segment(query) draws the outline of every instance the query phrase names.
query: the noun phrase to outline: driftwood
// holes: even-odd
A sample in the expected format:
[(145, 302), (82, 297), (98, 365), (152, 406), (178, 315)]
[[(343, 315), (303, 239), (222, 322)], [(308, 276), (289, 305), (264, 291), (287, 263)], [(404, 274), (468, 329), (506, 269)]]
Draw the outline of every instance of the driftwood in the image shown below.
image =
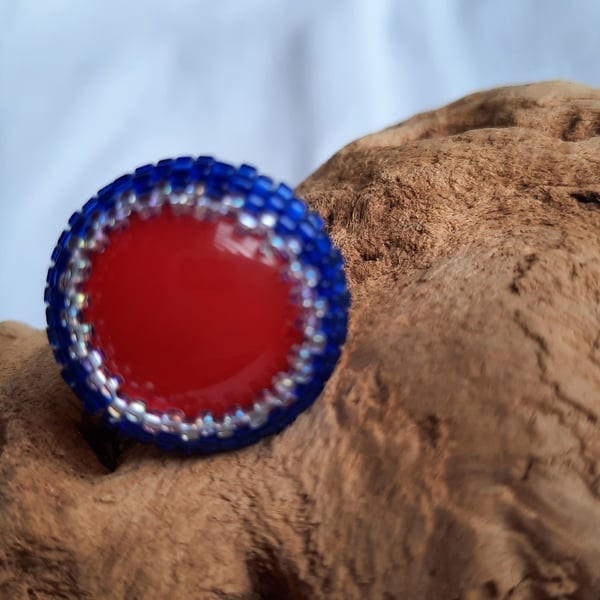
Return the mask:
[(197, 598), (206, 600), (353, 598), (461, 599), (600, 598), (600, 91), (564, 82), (492, 90), (475, 95), (349, 144), (299, 187), (300, 192), (326, 219), (333, 237), (345, 253), (354, 301), (349, 339), (339, 366), (317, 403), (282, 434), (239, 452), (204, 458), (183, 458), (139, 444), (123, 444), (82, 417), (79, 403), (60, 378), (43, 333), (13, 322), (0, 325), (0, 598)]

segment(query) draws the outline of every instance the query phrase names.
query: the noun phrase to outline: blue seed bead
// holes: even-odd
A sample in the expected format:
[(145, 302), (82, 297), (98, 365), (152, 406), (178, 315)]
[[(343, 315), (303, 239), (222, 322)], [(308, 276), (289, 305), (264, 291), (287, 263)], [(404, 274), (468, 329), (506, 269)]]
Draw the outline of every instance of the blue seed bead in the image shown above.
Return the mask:
[(169, 180), (173, 189), (178, 190), (185, 188), (190, 181), (191, 177), (191, 170), (194, 164), (194, 158), (187, 156), (176, 158), (173, 162), (169, 176)]
[(338, 331), (344, 328), (346, 324), (345, 314), (334, 310), (335, 311), (323, 318), (322, 323), (323, 329), (327, 336), (333, 332)]
[(253, 186), (257, 175), (257, 169), (250, 165), (246, 164), (242, 164), (231, 178), (229, 184), (229, 190), (233, 192), (249, 193)]
[(78, 397), (82, 399), (85, 409), (92, 414), (95, 414), (106, 407), (108, 403), (107, 399), (103, 397), (100, 393), (92, 390), (80, 382), (75, 385), (75, 392)]
[(266, 202), (264, 198), (258, 195), (254, 194), (250, 194), (247, 198), (245, 203), (244, 208), (253, 212), (258, 212), (264, 209)]
[(69, 231), (63, 231), (60, 236), (57, 242), (57, 246), (54, 251), (58, 251), (61, 247), (66, 247), (70, 241), (71, 235)]
[(177, 448), (181, 443), (180, 437), (176, 434), (168, 432), (161, 431), (153, 438), (156, 442), (156, 445), (160, 448), (167, 450), (172, 450)]
[(59, 325), (48, 326), (48, 339), (52, 338), (51, 346), (64, 355), (65, 359), (64, 358), (63, 363), (68, 363), (70, 359), (67, 355), (67, 351), (66, 349), (70, 343), (70, 337), (67, 335), (65, 335), (65, 329)]
[(98, 198), (95, 196), (87, 201), (82, 208), (81, 212), (87, 219), (92, 214), (98, 209)]
[(56, 282), (57, 282), (60, 275), (66, 268), (70, 257), (70, 252), (63, 247), (59, 252), (56, 258), (54, 266), (55, 273), (54, 277)]
[(255, 179), (252, 189), (252, 193), (262, 196), (266, 198), (273, 193), (273, 181), (268, 177), (264, 176), (260, 176)]
[(328, 255), (331, 250), (332, 246), (331, 240), (327, 234), (323, 231), (319, 231), (316, 235), (314, 241), (318, 251), (324, 255)]
[(287, 203), (286, 199), (277, 194), (271, 194), (266, 200), (265, 209), (273, 212), (280, 213), (284, 211)]
[(58, 337), (59, 343), (65, 354), (66, 359), (69, 363), (71, 359), (67, 357), (67, 349), (71, 343), (71, 337), (69, 331), (64, 327), (59, 326), (56, 329)]
[(314, 229), (318, 231), (322, 230), (324, 226), (324, 222), (322, 218), (316, 213), (312, 211), (310, 211), (307, 217), (308, 222), (311, 224)]
[(340, 347), (331, 342), (328, 342), (325, 353), (321, 356), (316, 356), (313, 360), (313, 368), (316, 373), (328, 375), (334, 368), (341, 354)]
[(293, 233), (296, 229), (296, 223), (290, 218), (284, 214), (278, 220), (275, 226), (275, 231), (281, 235), (289, 235)]
[(341, 270), (341, 266), (336, 261), (332, 259), (331, 255), (323, 256), (319, 262), (319, 267), (321, 271), (322, 277), (325, 279), (330, 279), (336, 276), (337, 273)]
[(79, 214), (77, 219), (71, 224), (71, 234), (76, 237), (80, 238), (84, 237), (86, 233), (90, 226), (90, 221), (86, 215)]
[(214, 162), (211, 168), (206, 181), (206, 190), (209, 195), (219, 197), (223, 195), (226, 191), (229, 179), (233, 174), (235, 170), (231, 165), (220, 162)]
[(328, 264), (334, 266), (337, 271), (344, 273), (344, 262), (343, 258), (339, 249), (335, 247), (333, 247), (329, 254), (327, 260)]
[(303, 260), (320, 268), (320, 266), (324, 258), (317, 248), (315, 243), (311, 240), (312, 241), (305, 241), (304, 246), (302, 257)]
[(172, 164), (174, 159), (164, 159), (159, 161), (156, 165), (154, 169), (154, 183), (162, 182), (168, 180)]
[(336, 326), (339, 328), (347, 328), (348, 324), (349, 317), (348, 312), (345, 308), (336, 306), (332, 307), (332, 315), (336, 321)]
[(59, 275), (57, 273), (55, 267), (50, 267), (47, 273), (46, 282), (48, 286), (54, 286), (57, 284)]
[[(139, 424), (135, 424), (130, 421), (124, 416), (121, 421), (118, 422), (118, 428), (125, 437), (136, 437), (137, 439), (144, 438), (146, 432), (141, 428)], [(110, 427), (111, 423), (110, 416), (105, 413), (104, 418), (105, 421)]]
[(61, 349), (55, 348), (54, 347), (53, 352), (53, 353), (55, 360), (60, 366), (64, 366), (67, 362), (65, 358), (64, 353)]
[(46, 320), (48, 324), (48, 336), (52, 333), (52, 337), (58, 339), (56, 333), (56, 329), (60, 324), (57, 317), (57, 312), (55, 307), (51, 305), (46, 306)]
[(61, 375), (64, 381), (72, 388), (74, 388), (77, 384), (77, 382), (75, 376), (68, 368), (64, 368), (61, 372)]
[(54, 304), (51, 304), (46, 307), (46, 317), (48, 325), (48, 335), (51, 335), (53, 339), (56, 344), (60, 343), (60, 337), (58, 333), (58, 330), (60, 326), (59, 312)]
[(332, 288), (333, 292), (337, 295), (343, 293), (346, 289), (346, 280), (343, 271), (338, 271), (332, 279)]
[(120, 177), (113, 182), (113, 192), (115, 196), (131, 189), (132, 187), (132, 176), (128, 174)]
[(87, 379), (88, 373), (80, 363), (76, 361), (69, 360), (66, 369), (75, 382), (85, 382)]
[(317, 373), (309, 383), (296, 385), (296, 392), (300, 400), (298, 402), (300, 410), (301, 409), (310, 404), (322, 391), (324, 382), (320, 373)]
[(247, 194), (251, 189), (254, 181), (250, 178), (242, 175), (236, 174), (229, 180), (228, 187), (228, 191), (235, 193)]
[(350, 293), (346, 290), (340, 294), (336, 296), (334, 300), (337, 305), (342, 308), (347, 308), (350, 306), (351, 300)]
[(257, 169), (251, 165), (243, 164), (238, 168), (238, 175), (247, 179), (252, 180), (257, 177)]
[(239, 443), (233, 436), (229, 438), (220, 438), (218, 447), (214, 447), (214, 451), (221, 450), (221, 449), (226, 451), (236, 449)]
[(140, 195), (148, 193), (152, 190), (155, 169), (154, 165), (148, 164), (136, 169), (132, 178), (132, 185), (135, 193)]
[(194, 158), (190, 156), (181, 156), (174, 159), (172, 166), (172, 170), (171, 172), (183, 169), (187, 171), (187, 170), (191, 169), (195, 162)]
[(115, 189), (113, 184), (109, 184), (101, 189), (97, 194), (98, 204), (98, 210), (106, 211), (113, 207), (115, 202), (114, 193), (114, 189)]
[(80, 212), (79, 211), (75, 211), (70, 217), (68, 221), (68, 225), (71, 227), (78, 221), (80, 216)]
[(342, 351), (339, 344), (331, 340), (328, 340), (325, 350), (321, 358), (326, 359), (334, 365), (340, 357)]
[(150, 443), (154, 442), (155, 438), (154, 434), (150, 432), (146, 431), (139, 425), (137, 425), (137, 431), (132, 433), (133, 434), (129, 437), (139, 440)]
[(344, 259), (342, 254), (339, 248), (335, 247), (333, 247), (330, 254), (331, 254), (332, 258), (336, 260), (341, 264), (343, 264), (344, 263)]
[(302, 221), (298, 226), (298, 234), (303, 240), (308, 241), (308, 240), (312, 241), (316, 235), (316, 231), (311, 224), (307, 221)]
[(323, 328), (327, 335), (329, 343), (335, 344), (342, 345), (346, 338), (346, 329), (343, 325), (335, 324), (337, 325), (330, 326), (326, 328), (325, 325)]
[(110, 183), (100, 189), (97, 193), (97, 195), (99, 202), (103, 202), (104, 201), (109, 197), (113, 195), (113, 193), (114, 183)]
[(317, 288), (318, 292), (322, 295), (330, 299), (332, 295), (331, 290), (332, 285), (331, 280), (322, 280), (318, 283)]
[(324, 279), (330, 279), (334, 277), (339, 268), (337, 265), (331, 265), (328, 261), (324, 260), (319, 264), (319, 268), (321, 271), (321, 277)]
[(209, 173), (209, 177), (219, 178), (223, 178), (223, 179), (231, 177), (234, 174), (235, 170), (233, 166), (229, 164), (222, 162), (216, 162), (213, 163)]
[(302, 220), (305, 216), (307, 212), (307, 208), (305, 204), (301, 201), (293, 197), (288, 204), (285, 210), (286, 215), (292, 219), (296, 221)]
[(55, 288), (50, 286), (47, 286), (44, 291), (44, 300), (45, 304), (53, 304), (57, 301), (58, 297), (63, 295)]
[(268, 420), (266, 424), (260, 428), (261, 435), (270, 435), (274, 434), (278, 432), (282, 429), (284, 425), (280, 421), (280, 419), (284, 414), (286, 412), (281, 409), (273, 409), (269, 415)]
[(52, 347), (57, 347), (59, 340), (58, 336), (55, 329), (54, 325), (49, 325), (46, 330), (47, 336), (49, 343)]
[(218, 439), (214, 436), (211, 436), (207, 438), (202, 437), (195, 440), (195, 444), (196, 448), (201, 449), (205, 453), (213, 453), (218, 452), (220, 448)]
[(285, 200), (291, 200), (293, 197), (293, 191), (290, 187), (283, 183), (280, 183), (274, 191), (275, 194)]
[(344, 301), (345, 296), (348, 292), (345, 281), (343, 282), (334, 282), (330, 289), (330, 297), (333, 303), (339, 304), (342, 309), (346, 307), (344, 305), (345, 299)]
[(257, 430), (253, 429), (248, 426), (243, 426), (234, 433), (234, 438), (238, 439), (244, 443), (249, 444), (254, 442), (258, 440), (260, 436)]
[(212, 166), (215, 162), (213, 158), (208, 156), (201, 156), (196, 159), (193, 166), (192, 171), (192, 179), (195, 181), (205, 181), (210, 171)]
[(59, 243), (53, 250), (51, 257), (52, 262), (55, 263), (58, 258), (60, 255), (64, 250), (63, 245)]

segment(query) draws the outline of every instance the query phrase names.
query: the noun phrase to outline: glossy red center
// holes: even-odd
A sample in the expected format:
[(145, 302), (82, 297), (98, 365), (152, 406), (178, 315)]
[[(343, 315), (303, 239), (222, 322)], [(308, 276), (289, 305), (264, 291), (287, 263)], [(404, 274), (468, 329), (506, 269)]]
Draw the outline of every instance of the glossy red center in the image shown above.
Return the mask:
[(94, 344), (104, 352), (108, 369), (123, 378), (122, 392), (145, 401), (147, 409), (180, 409), (191, 419), (207, 409), (217, 416), (236, 406), (249, 407), (260, 390), (271, 387), (274, 374), (289, 369), (287, 357), (291, 346), (303, 338), (297, 322), (301, 310), (290, 302), (290, 285), (281, 278), (282, 259), (260, 253), (261, 238), (237, 233), (234, 224), (226, 220), (210, 223), (197, 220), (190, 216), (176, 216), (164, 209), (159, 216), (146, 221), (134, 216), (126, 229), (112, 233), (106, 250), (93, 254), (91, 274), (84, 288), (90, 302), (83, 318), (94, 325)]

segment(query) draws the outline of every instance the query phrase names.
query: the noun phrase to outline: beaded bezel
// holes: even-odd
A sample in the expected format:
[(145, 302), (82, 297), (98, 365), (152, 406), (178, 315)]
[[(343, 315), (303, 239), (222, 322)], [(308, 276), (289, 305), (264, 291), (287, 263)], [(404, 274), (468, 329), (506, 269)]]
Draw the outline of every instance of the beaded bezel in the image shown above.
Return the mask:
[[(316, 399), (337, 363), (346, 335), (350, 298), (343, 269), (343, 258), (325, 231), (322, 219), (308, 208), (286, 184), (275, 184), (248, 164), (237, 168), (209, 157), (179, 157), (140, 167), (131, 174), (122, 176), (102, 189), (69, 219), (69, 228), (62, 233), (53, 252), (45, 293), (48, 338), (64, 378), (79, 397), (88, 412), (102, 415), (107, 423), (142, 441), (153, 442), (164, 448), (205, 453), (238, 448), (280, 430), (291, 422)], [(281, 276), (292, 283), (292, 301), (301, 307), (303, 343), (290, 349), (289, 371), (274, 374), (271, 388), (263, 390), (254, 399), (251, 409), (236, 408), (218, 419), (206, 410), (192, 420), (177, 410), (161, 412), (147, 410), (143, 398), (131, 398), (119, 392), (119, 377), (104, 367), (102, 349), (94, 346), (93, 323), (84, 322), (83, 311), (88, 300), (82, 286), (90, 275), (90, 253), (103, 251), (113, 230), (126, 226), (130, 216), (135, 213), (146, 219), (158, 214), (162, 209), (199, 219), (231, 219), (241, 234), (251, 233), (261, 238), (261, 253), (274, 253), (285, 260)]]

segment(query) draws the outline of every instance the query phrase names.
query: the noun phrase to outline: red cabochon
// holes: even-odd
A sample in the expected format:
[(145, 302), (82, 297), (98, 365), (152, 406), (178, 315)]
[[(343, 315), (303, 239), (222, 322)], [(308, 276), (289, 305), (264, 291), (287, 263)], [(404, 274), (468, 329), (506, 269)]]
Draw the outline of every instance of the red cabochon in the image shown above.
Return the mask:
[(200, 411), (209, 410), (218, 415), (237, 405), (250, 406), (258, 390), (271, 387), (272, 375), (288, 369), (287, 356), (292, 345), (302, 340), (301, 330), (297, 325), (300, 310), (289, 301), (290, 285), (281, 279), (282, 260), (276, 257), (266, 258), (259, 253), (260, 237), (236, 233), (234, 224), (225, 220), (210, 223), (197, 220), (190, 216), (176, 216), (165, 209), (159, 216), (146, 221), (134, 216), (125, 230), (112, 233), (106, 251), (93, 254), (91, 275), (83, 288), (90, 301), (83, 318), (94, 325), (94, 344), (104, 352), (108, 369), (123, 378), (122, 392), (145, 401), (148, 409), (180, 409), (189, 417), (196, 417)]

